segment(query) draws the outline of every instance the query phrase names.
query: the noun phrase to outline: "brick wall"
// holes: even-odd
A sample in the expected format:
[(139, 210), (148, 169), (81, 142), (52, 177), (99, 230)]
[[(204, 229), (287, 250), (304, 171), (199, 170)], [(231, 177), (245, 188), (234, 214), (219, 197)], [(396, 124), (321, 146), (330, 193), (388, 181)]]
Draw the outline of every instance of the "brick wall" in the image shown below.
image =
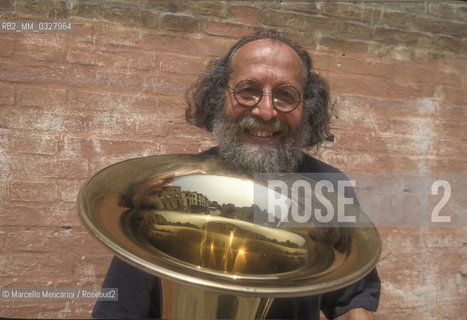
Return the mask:
[[(466, 159), (466, 56), (467, 4), (459, 1), (392, 2), (208, 1), (92, 0), (86, 1), (5, 0), (0, 3), (0, 19), (70, 19), (75, 22), (72, 34), (0, 33), (0, 286), (23, 288), (100, 287), (112, 255), (84, 229), (77, 215), (75, 201), (79, 188), (87, 178), (100, 169), (121, 160), (141, 156), (171, 153), (196, 153), (214, 145), (210, 135), (185, 123), (183, 92), (213, 57), (220, 56), (240, 37), (257, 29), (272, 27), (285, 32), (307, 47), (314, 60), (315, 67), (330, 83), (333, 97), (335, 142), (316, 152), (316, 156), (347, 172), (390, 173), (467, 172)], [(379, 269), (383, 281), (382, 299), (377, 319), (466, 319), (467, 229), (459, 229), (386, 228), (380, 229), (384, 244)], [(88, 318), (94, 302), (6, 302), (0, 300), (1, 316), (41, 318)]]

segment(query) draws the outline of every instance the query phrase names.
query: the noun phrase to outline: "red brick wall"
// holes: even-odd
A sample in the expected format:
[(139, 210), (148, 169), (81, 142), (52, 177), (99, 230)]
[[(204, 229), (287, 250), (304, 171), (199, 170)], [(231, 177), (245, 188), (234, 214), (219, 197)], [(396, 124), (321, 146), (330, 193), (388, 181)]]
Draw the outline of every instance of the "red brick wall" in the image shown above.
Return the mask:
[[(259, 28), (273, 27), (285, 32), (308, 48), (317, 69), (330, 83), (335, 111), (333, 126), (336, 142), (318, 151), (317, 156), (347, 172), (389, 173), (466, 172), (466, 54), (467, 6), (465, 2), (392, 2), (206, 1), (159, 1), (91, 0), (82, 5), (78, 1), (8, 0), (0, 3), (1, 19), (70, 19), (75, 22), (74, 32), (56, 34), (0, 33), (0, 287), (33, 288), (88, 288), (101, 286), (111, 254), (83, 228), (78, 217), (75, 202), (79, 188), (87, 178), (103, 167), (128, 158), (165, 153), (196, 153), (214, 145), (210, 135), (185, 123), (183, 91), (206, 66), (210, 58), (222, 55), (238, 38)], [(378, 319), (466, 319), (467, 229), (461, 227), (445, 229), (382, 229), (383, 253), (379, 266), (383, 290)], [(6, 302), (0, 300), (0, 316), (42, 318), (88, 318), (94, 302)]]

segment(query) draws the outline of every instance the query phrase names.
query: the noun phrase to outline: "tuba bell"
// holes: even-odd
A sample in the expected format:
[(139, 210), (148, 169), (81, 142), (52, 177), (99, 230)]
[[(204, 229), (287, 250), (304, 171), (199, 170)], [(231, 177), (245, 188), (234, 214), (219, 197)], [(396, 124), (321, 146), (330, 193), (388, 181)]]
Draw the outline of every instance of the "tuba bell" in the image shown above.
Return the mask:
[[(161, 278), (162, 290), (162, 319), (264, 319), (274, 297), (293, 297), (315, 295), (345, 287), (362, 278), (375, 267), (381, 251), (381, 240), (375, 227), (357, 206), (350, 206), (350, 212), (359, 218), (357, 223), (344, 227), (330, 223), (321, 226), (315, 222), (295, 224), (285, 220), (267, 208), (266, 197), (275, 194), (266, 184), (246, 174), (231, 170), (220, 157), (206, 155), (167, 155), (131, 159), (106, 168), (96, 174), (81, 188), (78, 198), (79, 215), (89, 232), (121, 258), (141, 269)], [(333, 205), (339, 200), (339, 194), (329, 194)]]

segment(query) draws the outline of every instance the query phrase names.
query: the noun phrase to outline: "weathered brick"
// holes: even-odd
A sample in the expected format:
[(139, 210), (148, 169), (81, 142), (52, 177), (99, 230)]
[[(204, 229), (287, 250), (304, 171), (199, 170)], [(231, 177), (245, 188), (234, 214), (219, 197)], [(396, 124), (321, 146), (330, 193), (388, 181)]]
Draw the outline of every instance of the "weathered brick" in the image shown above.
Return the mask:
[(409, 13), (425, 14), (428, 11), (426, 2), (417, 2), (413, 1), (409, 2), (393, 2), (388, 1), (383, 3), (371, 2), (367, 3), (367, 5), (378, 8), (380, 8), (384, 11), (396, 11), (404, 13), (408, 12)]
[(447, 18), (454, 18), (456, 15), (456, 7), (454, 3), (429, 3), (428, 6), (428, 11), (431, 15), (436, 16)]
[[(34, 318), (39, 313), (41, 317), (50, 318), (64, 318), (71, 315), (74, 312), (79, 312), (80, 308), (81, 307), (77, 307), (75, 301), (67, 301), (67, 300), (47, 302), (41, 305), (41, 309), (39, 312), (37, 309), (37, 302), (20, 300), (18, 301), (9, 301), (5, 300), (5, 302), (0, 302), (0, 307), (5, 313), (16, 314), (20, 313), (23, 318)], [(11, 286), (17, 288), (28, 288), (28, 286), (26, 285), (20, 286)], [(78, 302), (80, 306), (85, 305), (81, 302)], [(27, 279), (31, 280), (35, 279), (33, 277)], [(38, 287), (43, 288), (45, 286), (36, 286)], [(21, 281), (22, 279), (25, 277), (21, 277)], [(19, 309), (22, 312), (18, 312)], [(86, 303), (90, 304), (89, 302)]]
[(264, 22), (268, 25), (272, 26), (293, 27), (299, 27), (304, 24), (308, 16), (309, 15), (300, 14), (289, 12), (284, 12), (273, 10), (268, 10), (262, 14), (264, 14)]
[(18, 252), (7, 256), (4, 255), (0, 256), (0, 261), (2, 261), (4, 265), (8, 265), (3, 274), (6, 276), (17, 277), (30, 276), (35, 275), (35, 277), (40, 277), (41, 275), (48, 275), (49, 281), (52, 275), (56, 277), (61, 276), (66, 276), (66, 274), (71, 274), (72, 266), (73, 265), (64, 263), (65, 258), (58, 254), (53, 254), (43, 255), (31, 253)]
[(50, 155), (55, 155), (58, 151), (58, 137), (51, 135), (25, 133), (23, 132), (18, 136), (14, 136), (10, 138), (9, 144), (10, 154), (27, 154)]
[(15, 38), (2, 35), (2, 46), (0, 46), (0, 57), (8, 57), (12, 55), (15, 51), (15, 42), (16, 42)]
[(156, 57), (155, 53), (150, 52), (132, 51), (120, 51), (115, 53), (116, 58), (114, 65), (117, 68), (121, 68), (127, 70), (133, 69), (136, 70), (152, 70), (156, 65), (155, 61)]
[(149, 11), (142, 11), (141, 14), (141, 26), (145, 28), (156, 29), (157, 29), (158, 23), (159, 21), (159, 17), (158, 13), (153, 12)]
[(199, 75), (206, 67), (206, 63), (199, 59), (190, 57), (175, 55), (160, 55), (157, 60), (159, 67), (162, 72), (170, 72), (181, 73), (194, 74)]
[(21, 68), (21, 65), (13, 64), (8, 65), (4, 64), (0, 64), (0, 76), (2, 80), (10, 82), (15, 82), (17, 83), (37, 85), (39, 82), (45, 86), (52, 84), (58, 87), (62, 79), (63, 66), (53, 66), (35, 65), (28, 67), (28, 72), (22, 72), (18, 70), (26, 70)]
[(78, 48), (82, 44), (94, 43), (94, 28), (92, 22), (88, 22), (76, 20), (73, 27), (73, 33), (65, 37), (65, 41), (70, 41), (73, 39), (71, 46), (72, 47), (76, 45)]
[(314, 1), (285, 1), (281, 3), (280, 2), (280, 7), (277, 7), (285, 11), (290, 11), (306, 13), (314, 13), (314, 14), (318, 13), (323, 10), (321, 4)]
[(166, 96), (170, 97), (174, 99), (178, 99), (184, 92), (193, 82), (195, 78), (193, 75), (183, 75), (175, 73), (164, 73), (160, 72), (157, 76), (146, 76), (142, 78), (138, 86), (138, 90), (141, 90), (141, 93), (147, 95), (153, 95), (158, 97), (162, 97)]
[(167, 35), (162, 34), (158, 35), (150, 34), (143, 34), (141, 42), (143, 50), (166, 51), (175, 54), (189, 55), (195, 57), (199, 56), (200, 57), (218, 57), (225, 53), (228, 49), (235, 41), (234, 39), (206, 36), (201, 39), (189, 35), (181, 34), (174, 34), (176, 33)]
[(87, 237), (88, 233), (80, 227), (76, 229), (71, 226), (65, 225), (60, 226), (20, 226), (4, 227), (5, 231), (7, 232), (6, 243), (11, 249), (14, 252), (32, 253), (39, 252), (45, 255), (52, 255), (59, 254), (64, 256), (73, 255), (85, 244), (85, 236)]
[[(3, 182), (0, 185), (0, 203), (5, 202), (7, 198), (8, 195), (7, 190), (7, 185), (5, 181), (0, 180), (0, 182)], [(0, 234), (0, 249), (2, 246), (2, 239)], [(0, 216), (1, 218), (1, 214)]]
[(3, 105), (13, 105), (15, 100), (14, 97), (15, 96), (14, 91), (14, 85), (12, 84), (4, 83), (0, 83), (0, 106)]
[(357, 23), (351, 22), (345, 22), (340, 25), (340, 27), (339, 38), (343, 38), (347, 40), (355, 40), (366, 39), (370, 38), (371, 34), (371, 32), (370, 27), (366, 24)]
[[(9, 167), (6, 161), (2, 161), (1, 163), (0, 161), (0, 181), (3, 182), (7, 181), (8, 179), (9, 171)], [(3, 154), (6, 151), (8, 143), (8, 135), (6, 134), (1, 134), (0, 136), (0, 140), (1, 144), (0, 150)]]
[(441, 85), (436, 87), (436, 94), (437, 98), (441, 99), (444, 103), (449, 104), (460, 106), (461, 106), (465, 105), (466, 99), (465, 92), (465, 88), (456, 86), (456, 87), (445, 85)]
[(363, 96), (377, 98), (380, 94), (380, 92), (384, 91), (386, 97), (392, 101), (399, 101), (407, 99), (413, 99), (418, 95), (415, 89), (415, 84), (401, 84), (390, 80), (382, 79), (377, 80), (374, 78), (370, 77), (348, 76), (350, 75), (342, 76), (333, 76), (328, 79), (334, 94), (343, 95), (350, 95)]
[[(102, 44), (107, 46), (116, 47), (128, 47), (132, 48), (136, 47), (139, 43), (140, 35), (140, 31), (131, 30), (127, 30), (120, 27), (116, 27), (115, 25), (107, 24), (102, 24), (95, 27), (95, 34), (94, 36), (96, 45)], [(93, 46), (89, 48), (100, 48), (93, 43)]]
[(64, 61), (66, 52), (63, 48), (66, 47), (64, 34), (54, 33), (46, 33), (42, 34), (32, 33), (21, 33), (15, 43), (15, 51), (14, 55), (15, 59), (19, 59), (21, 61), (26, 61), (34, 63), (41, 62), (52, 63), (56, 64)]
[(168, 0), (161, 0), (157, 1), (150, 1), (146, 3), (146, 5), (150, 10), (154, 9), (161, 12), (166, 12), (177, 13), (179, 10), (176, 2)]
[(388, 27), (393, 27), (408, 31), (414, 30), (418, 30), (416, 20), (417, 15), (406, 12), (387, 11), (383, 11), (382, 15), (375, 17), (375, 23), (378, 25), (384, 25)]
[(63, 107), (65, 100), (65, 91), (63, 90), (48, 89), (44, 88), (30, 87), (19, 87), (17, 95), (18, 104), (24, 106), (41, 106), (50, 108), (53, 107)]
[(74, 158), (89, 159), (94, 158), (97, 154), (93, 144), (92, 140), (88, 138), (82, 138), (68, 137), (69, 136), (63, 138), (63, 149), (61, 152), (62, 155), (67, 158)]
[(460, 23), (445, 19), (441, 19), (432, 17), (426, 17), (418, 16), (415, 21), (419, 29), (424, 32), (435, 33), (450, 36), (456, 37), (465, 38), (467, 34), (466, 27), (466, 23)]
[(11, 11), (15, 9), (16, 0), (5, 0), (0, 3), (0, 10), (3, 11)]
[(349, 136), (339, 132), (341, 130), (336, 130), (335, 141), (341, 148), (346, 149), (351, 151), (354, 150), (362, 153), (383, 154), (387, 152), (387, 145), (384, 140), (379, 137), (372, 136), (363, 134), (356, 134)]
[(432, 37), (427, 35), (418, 33), (402, 31), (394, 29), (390, 29), (381, 27), (375, 27), (374, 30), (373, 39), (387, 44), (394, 45), (417, 46), (430, 47), (432, 42)]
[[(66, 202), (60, 201), (47, 208), (46, 214), (43, 214), (44, 224), (54, 226), (71, 226), (76, 229), (83, 227), (83, 224), (78, 215), (77, 202)], [(86, 177), (89, 178), (90, 174)]]
[(462, 248), (467, 241), (467, 231), (465, 227), (461, 228), (431, 228), (429, 233), (425, 234), (423, 240), (425, 245), (429, 248)]
[(0, 76), (3, 80), (8, 81), (36, 86), (40, 84), (44, 87), (48, 87), (49, 86), (55, 89), (61, 89), (66, 82), (64, 74), (65, 74), (63, 65), (55, 64), (44, 65), (40, 64), (34, 64), (28, 65), (26, 69), (25, 63), (18, 65), (14, 63), (10, 65), (0, 65), (0, 69), (1, 71)]
[(68, 86), (73, 87), (83, 87), (83, 86), (87, 87), (91, 84), (95, 87), (95, 81), (97, 73), (98, 67), (94, 65), (71, 64), (67, 64), (64, 68), (64, 76), (62, 77), (60, 82)]
[(422, 61), (400, 61), (395, 65), (391, 60), (379, 59), (372, 57), (365, 57), (361, 55), (355, 56), (351, 54), (347, 54), (339, 60), (331, 60), (332, 64), (327, 66), (327, 70), (331, 71), (336, 70), (344, 74), (364, 74), (370, 76), (392, 80), (399, 83), (412, 84), (416, 84), (421, 87), (427, 86), (431, 86), (442, 83), (448, 83), (455, 85), (461, 79), (453, 74), (447, 74), (445, 70), (437, 67), (431, 63)]
[(385, 44), (378, 42), (369, 42), (369, 52), (378, 56), (389, 57), (397, 61), (407, 61), (411, 59), (419, 58), (422, 59), (426, 59), (428, 52), (426, 49), (420, 50), (421, 52), (416, 51), (408, 47), (402, 45), (398, 46), (393, 46)]
[(466, 21), (467, 17), (467, 5), (463, 4), (459, 4), (456, 11), (456, 16), (459, 21)]
[(345, 19), (355, 20), (358, 21), (362, 21), (363, 17), (364, 3), (360, 3), (356, 4), (341, 2), (325, 2), (322, 6), (321, 12), (325, 13), (326, 15), (333, 16)]
[[(87, 128), (89, 133), (95, 135), (113, 136), (114, 135), (122, 135), (130, 133), (133, 129), (134, 125), (132, 120), (130, 119), (127, 121), (124, 117), (123, 119), (107, 114), (100, 114), (90, 118), (87, 121)], [(99, 155), (98, 143), (93, 139), (93, 145)]]
[(56, 159), (50, 160), (39, 155), (32, 155), (27, 158), (19, 158), (15, 157), (10, 158), (10, 173), (13, 178), (23, 180), (25, 176), (31, 181), (48, 181), (51, 179), (61, 178), (70, 179), (76, 178), (74, 179), (84, 178), (88, 176), (88, 163), (84, 160), (73, 159), (59, 160)]
[(309, 33), (311, 32), (290, 29), (282, 30), (280, 31), (282, 32), (293, 41), (302, 45), (306, 48), (308, 48), (313, 47), (311, 48), (319, 47), (319, 44), (322, 36), (319, 32), (313, 33)]
[[(132, 94), (130, 93), (141, 92), (145, 87), (145, 80), (148, 76), (153, 79), (155, 78), (151, 71), (152, 70), (141, 70), (137, 73), (127, 72), (123, 70), (119, 69), (112, 71), (108, 69), (105, 69), (96, 71), (96, 79), (91, 79), (88, 83), (88, 89), (91, 83), (94, 89), (98, 87), (102, 90), (107, 91), (111, 88), (116, 92), (127, 93)], [(167, 86), (161, 85), (165, 89), (167, 89)], [(156, 77), (155, 82), (160, 82)], [(170, 84), (168, 87), (170, 88)]]
[(110, 5), (121, 5), (128, 6), (139, 7), (145, 4), (146, 1), (144, 0), (135, 0), (131, 1), (125, 0), (104, 0), (104, 2), (109, 4)]
[(459, 38), (443, 36), (434, 36), (433, 41), (433, 48), (436, 50), (444, 51), (448, 51), (461, 54), (467, 51), (467, 43)]
[(58, 200), (58, 187), (55, 183), (35, 182), (14, 182), (9, 185), (8, 190), (8, 197), (11, 201), (32, 202), (42, 202), (44, 203)]
[(338, 40), (331, 38), (326, 38), (326, 37), (319, 40), (319, 45), (332, 50), (338, 50), (344, 52), (353, 52), (357, 53), (359, 52), (366, 53), (368, 50), (369, 44), (365, 42), (360, 41), (356, 41)]
[(61, 181), (59, 187), (60, 197), (62, 201), (68, 202), (75, 203), (78, 197), (78, 193), (80, 189), (84, 183), (85, 180), (74, 180), (66, 179), (68, 180)]
[(40, 112), (37, 108), (25, 107), (19, 107), (9, 108), (4, 107), (0, 109), (0, 122), (4, 128), (13, 129), (22, 129), (43, 131), (62, 132), (82, 132), (86, 129), (84, 120), (85, 116), (81, 115), (71, 114), (59, 115), (57, 114)]
[[(335, 147), (341, 150), (339, 153), (324, 150), (318, 157), (321, 160), (340, 168), (345, 171), (352, 171), (356, 173), (377, 172), (381, 172), (389, 168), (393, 169), (392, 159), (388, 159), (388, 157), (384, 155), (368, 153), (363, 153), (355, 154), (355, 152), (350, 152), (342, 150), (340, 145), (336, 145)], [(349, 165), (352, 163), (359, 163), (358, 169), (357, 167)]]
[[(134, 133), (137, 135), (143, 135), (149, 138), (153, 138), (165, 136), (173, 129), (174, 120), (171, 120), (170, 116), (168, 116), (163, 121), (158, 115), (154, 114), (154, 116), (142, 115), (138, 115), (134, 116)], [(156, 113), (163, 113), (163, 111), (160, 111)]]
[[(117, 112), (130, 113), (141, 112), (146, 113), (154, 111), (156, 106), (156, 98), (151, 96), (143, 95), (121, 94), (117, 94), (106, 92), (82, 91), (74, 90), (68, 90), (66, 97), (66, 105), (76, 111), (95, 111), (113, 113)], [(90, 116), (91, 122), (102, 116), (102, 114)], [(108, 115), (116, 119), (118, 118), (113, 115)], [(142, 88), (142, 83), (140, 83), (138, 87)]]
[(264, 19), (266, 24), (271, 26), (288, 27), (300, 30), (305, 30), (311, 32), (318, 32), (325, 33), (328, 35), (338, 35), (341, 30), (342, 21), (338, 19), (314, 15), (310, 15), (287, 12), (284, 12), (272, 10), (267, 10), (264, 14)]
[(155, 146), (153, 142), (148, 140), (144, 141), (126, 140), (96, 140), (96, 150), (104, 157), (111, 157), (121, 159), (125, 159), (151, 155), (155, 154), (157, 150), (157, 146)]
[(82, 48), (72, 49), (68, 51), (66, 58), (69, 63), (76, 64), (86, 65), (99, 66), (106, 66), (107, 63), (109, 63), (109, 55), (104, 53), (100, 51), (83, 52)]
[(204, 21), (204, 32), (211, 35), (221, 36), (228, 37), (237, 38), (243, 36), (253, 33), (256, 30), (252, 27), (245, 26), (241, 24), (228, 23), (213, 21)]
[(52, 1), (40, 0), (34, 0), (26, 1), (18, 1), (18, 9), (23, 13), (28, 15), (35, 16), (51, 18), (64, 18), (68, 16), (68, 12), (66, 2), (65, 0), (56, 0)]
[(197, 33), (201, 28), (201, 23), (198, 19), (191, 16), (192, 15), (168, 14), (164, 14), (161, 18), (160, 24), (161, 28), (166, 30), (173, 31), (179, 31)]
[(80, 159), (73, 159), (69, 160), (58, 160), (54, 163), (51, 164), (51, 169), (49, 175), (50, 177), (59, 178), (84, 178), (88, 176), (88, 165), (87, 161), (84, 161)]
[(75, 17), (79, 17), (104, 21), (109, 21), (123, 25), (130, 26), (142, 26), (141, 19), (141, 11), (137, 8), (130, 7), (110, 6), (104, 6), (97, 4), (88, 4), (74, 3), (71, 10), (70, 15)]
[(203, 1), (183, 1), (176, 3), (178, 13), (179, 12), (185, 12), (193, 14), (197, 14), (201, 15), (218, 17), (222, 18), (226, 16), (225, 2), (218, 2), (202, 0)]
[(262, 14), (262, 10), (256, 7), (241, 5), (232, 3), (229, 5), (229, 9), (230, 13), (237, 21), (245, 23), (252, 24), (257, 23), (261, 21)]

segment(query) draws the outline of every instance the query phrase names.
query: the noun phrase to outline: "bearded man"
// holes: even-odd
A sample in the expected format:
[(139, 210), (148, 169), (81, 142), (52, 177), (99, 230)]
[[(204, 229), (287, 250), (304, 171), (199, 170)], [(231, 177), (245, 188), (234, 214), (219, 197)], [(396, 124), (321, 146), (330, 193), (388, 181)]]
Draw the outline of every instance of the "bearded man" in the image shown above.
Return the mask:
[[(188, 108), (186, 114), (188, 122), (213, 133), (218, 146), (203, 153), (220, 155), (233, 167), (254, 173), (261, 172), (285, 172), (326, 173), (343, 174), (336, 169), (305, 154), (302, 149), (316, 146), (332, 137), (329, 131), (330, 114), (328, 109), (329, 93), (326, 83), (317, 73), (313, 72), (310, 56), (303, 48), (277, 32), (265, 31), (244, 38), (234, 45), (224, 58), (213, 62), (197, 82), (187, 93)], [(378, 305), (380, 290), (380, 280), (374, 269), (369, 275), (351, 286), (327, 294), (295, 298), (276, 298), (266, 317), (272, 319), (319, 319), (320, 308), (328, 318), (349, 319), (372, 319)], [(104, 282), (104, 288), (119, 288), (119, 302), (98, 301), (92, 316), (102, 318), (160, 318), (159, 296), (160, 292), (159, 279), (135, 268), (114, 257)], [(356, 197), (351, 189), (349, 197)]]

